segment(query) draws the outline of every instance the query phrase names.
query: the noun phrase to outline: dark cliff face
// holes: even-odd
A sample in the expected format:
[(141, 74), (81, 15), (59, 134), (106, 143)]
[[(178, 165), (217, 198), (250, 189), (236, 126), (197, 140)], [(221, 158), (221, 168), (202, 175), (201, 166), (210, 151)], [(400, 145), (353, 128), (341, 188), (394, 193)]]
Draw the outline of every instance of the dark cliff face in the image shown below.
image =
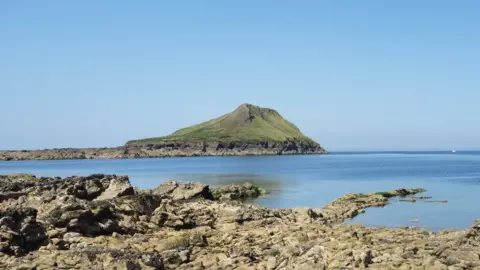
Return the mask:
[(133, 145), (122, 147), (112, 148), (58, 149), (27, 151), (0, 151), (0, 160), (4, 161), (15, 160), (49, 160), (72, 159), (111, 159), (134, 158), (172, 157), (179, 156), (219, 156), (242, 155), (275, 155), (298, 154), (325, 154), (328, 152), (317, 144), (304, 141), (289, 140), (282, 142), (259, 142), (255, 143), (233, 142), (175, 142), (160, 144), (155, 144)]
[(234, 141), (230, 142), (181, 142), (158, 144), (134, 145), (126, 147), (130, 150), (156, 151), (168, 153), (175, 153), (189, 155), (266, 155), (289, 154), (325, 154), (328, 152), (318, 144), (302, 141), (288, 140), (290, 141), (278, 142), (258, 142), (254, 143), (238, 142)]

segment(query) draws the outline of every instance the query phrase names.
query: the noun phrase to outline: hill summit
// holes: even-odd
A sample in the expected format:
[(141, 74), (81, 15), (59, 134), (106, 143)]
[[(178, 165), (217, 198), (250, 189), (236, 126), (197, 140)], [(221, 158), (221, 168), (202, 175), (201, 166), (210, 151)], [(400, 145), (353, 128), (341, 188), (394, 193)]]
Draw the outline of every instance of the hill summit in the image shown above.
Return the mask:
[(189, 144), (200, 143), (209, 144), (216, 143), (222, 145), (230, 144), (230, 148), (234, 148), (239, 145), (244, 148), (252, 148), (252, 146), (263, 148), (279, 147), (281, 145), (288, 148), (293, 153), (326, 153), (326, 151), (316, 142), (306, 136), (293, 124), (282, 117), (275, 109), (265, 108), (249, 104), (242, 104), (232, 112), (211, 120), (195, 125), (181, 129), (168, 136), (134, 140), (127, 142), (126, 146), (155, 145), (162, 145), (175, 143), (180, 144)]
[(275, 110), (268, 108), (263, 108), (249, 104), (242, 104), (237, 109), (232, 112), (211, 120), (189, 127), (181, 129), (168, 136), (130, 141), (126, 144), (151, 144), (177, 141), (175, 142), (216, 141), (259, 142), (269, 141), (281, 142), (289, 140), (303, 140), (312, 142), (314, 141), (302, 134), (300, 130), (293, 124), (286, 120)]

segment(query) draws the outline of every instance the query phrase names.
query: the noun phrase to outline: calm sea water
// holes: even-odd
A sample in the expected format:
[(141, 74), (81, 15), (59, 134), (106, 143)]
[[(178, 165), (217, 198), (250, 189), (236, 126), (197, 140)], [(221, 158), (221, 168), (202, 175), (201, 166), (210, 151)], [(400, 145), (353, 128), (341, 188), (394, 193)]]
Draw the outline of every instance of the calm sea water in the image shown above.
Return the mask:
[[(133, 185), (142, 188), (152, 188), (167, 180), (197, 181), (214, 186), (249, 181), (271, 191), (269, 195), (255, 200), (259, 204), (270, 208), (319, 207), (349, 192), (366, 192), (383, 191), (400, 188), (422, 187), (429, 190), (424, 194), (438, 200), (448, 200), (448, 203), (430, 203), (419, 201), (412, 203), (401, 202), (396, 198), (391, 200), (392, 204), (383, 208), (372, 208), (348, 223), (360, 223), (370, 226), (417, 226), (435, 230), (447, 228), (466, 228), (480, 217), (480, 152), (458, 152), (454, 154), (445, 152), (393, 152), (391, 153), (335, 153), (328, 155), (285, 156), (213, 157), (189, 158), (107, 160), (37, 161), (0, 162), (0, 174), (23, 173), (31, 173), (40, 176), (57, 176), (86, 175), (97, 173), (128, 175)], [(418, 223), (411, 222), (415, 218), (421, 219)]]

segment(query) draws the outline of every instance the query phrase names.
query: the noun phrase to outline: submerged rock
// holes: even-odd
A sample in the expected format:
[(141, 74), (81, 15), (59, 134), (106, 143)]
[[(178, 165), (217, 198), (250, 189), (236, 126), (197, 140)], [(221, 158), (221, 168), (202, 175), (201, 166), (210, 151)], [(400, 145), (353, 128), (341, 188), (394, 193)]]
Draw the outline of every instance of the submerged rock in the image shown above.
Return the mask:
[(425, 200), (425, 202), (434, 203), (448, 203), (448, 200)]
[(326, 205), (320, 212), (324, 218), (325, 222), (332, 224), (342, 222), (347, 219), (351, 219), (364, 212), (365, 209), (371, 207), (383, 207), (389, 204), (389, 200), (387, 199), (397, 196), (405, 196), (418, 194), (427, 191), (424, 189), (401, 189), (384, 192), (378, 192), (366, 194), (355, 194), (349, 193)]
[(405, 202), (415, 203), (417, 200), (413, 198), (410, 198), (406, 199), (401, 199), (398, 201)]
[(412, 196), (411, 198), (418, 200), (423, 200), (430, 199), (433, 197), (427, 196)]

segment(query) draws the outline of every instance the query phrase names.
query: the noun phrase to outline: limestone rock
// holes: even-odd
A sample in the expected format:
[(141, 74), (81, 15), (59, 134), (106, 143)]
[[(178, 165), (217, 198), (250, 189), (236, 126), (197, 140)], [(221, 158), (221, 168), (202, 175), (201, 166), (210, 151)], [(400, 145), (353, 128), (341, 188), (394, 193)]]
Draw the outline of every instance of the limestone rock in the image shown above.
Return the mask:
[(18, 209), (8, 209), (10, 210), (0, 212), (0, 251), (4, 253), (19, 255), (29, 251), (38, 249), (41, 245), (45, 244), (46, 238), (47, 240), (46, 231), (43, 225), (37, 222), (36, 218), (37, 212), (34, 208), (20, 208)]
[[(341, 224), (344, 220), (359, 214), (367, 207), (381, 207), (387, 205), (390, 196), (403, 196), (421, 192), (420, 189), (402, 189), (394, 191), (365, 194), (348, 194), (318, 209), (270, 209), (232, 199), (243, 196), (242, 186), (217, 188), (227, 199), (214, 200), (213, 195), (217, 189), (210, 190), (208, 186), (197, 183), (166, 182), (153, 190), (132, 190), (127, 178), (109, 175), (94, 175), (86, 177), (52, 178), (39, 178), (29, 175), (0, 176), (0, 193), (6, 196), (0, 204), (0, 269), (236, 269), (480, 269), (480, 220), (466, 230), (449, 230), (436, 233), (417, 228), (371, 228), (360, 225)], [(249, 186), (244, 190), (254, 190)]]
[(167, 181), (151, 191), (152, 194), (161, 196), (169, 198), (176, 201), (202, 198), (207, 199), (214, 199), (210, 191), (209, 186), (204, 184), (198, 183), (179, 183), (175, 181)]
[(235, 185), (235, 184), (214, 188), (211, 190), (213, 197), (217, 200), (241, 200), (252, 199), (268, 193), (265, 190), (248, 182), (241, 185)]
[(107, 188), (95, 199), (98, 200), (102, 200), (111, 199), (127, 195), (132, 195), (134, 194), (134, 190), (129, 181), (127, 177), (117, 177), (119, 178), (112, 179), (109, 184)]

